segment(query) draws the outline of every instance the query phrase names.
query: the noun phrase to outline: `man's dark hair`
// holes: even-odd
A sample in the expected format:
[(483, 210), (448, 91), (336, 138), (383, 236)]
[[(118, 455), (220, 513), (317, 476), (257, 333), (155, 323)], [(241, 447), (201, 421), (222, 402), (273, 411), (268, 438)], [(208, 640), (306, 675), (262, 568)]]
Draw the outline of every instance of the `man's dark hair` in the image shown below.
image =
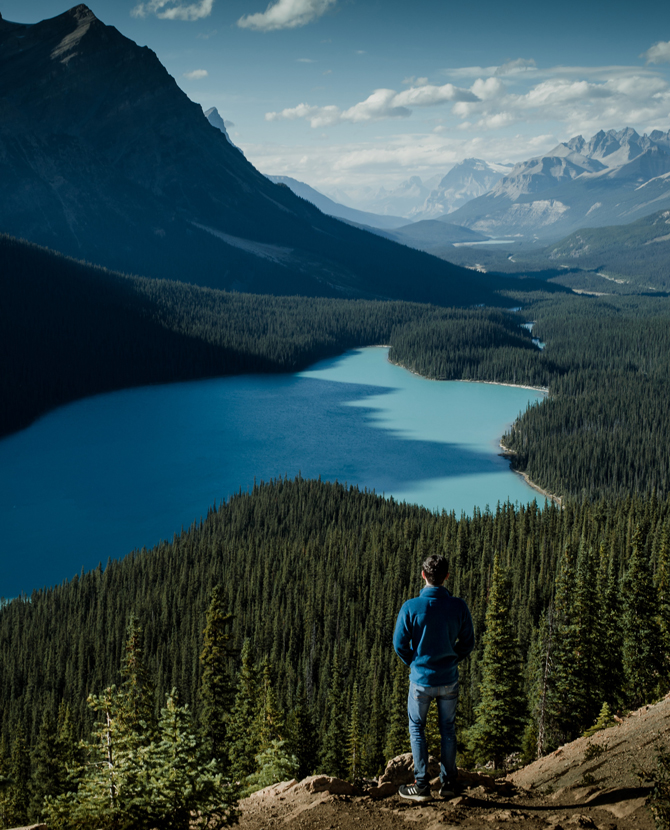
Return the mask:
[(428, 581), (431, 585), (438, 586), (442, 584), (448, 575), (449, 569), (447, 560), (442, 556), (434, 554), (425, 559), (422, 565), (422, 569)]

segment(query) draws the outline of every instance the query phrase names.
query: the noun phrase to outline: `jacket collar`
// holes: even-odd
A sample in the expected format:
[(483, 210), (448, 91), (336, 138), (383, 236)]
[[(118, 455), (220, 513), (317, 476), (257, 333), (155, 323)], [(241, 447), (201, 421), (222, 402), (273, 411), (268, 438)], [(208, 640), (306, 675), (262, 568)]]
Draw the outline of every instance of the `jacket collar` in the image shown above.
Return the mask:
[(426, 585), (420, 592), (421, 596), (432, 597), (447, 596), (451, 596), (450, 592), (443, 586), (434, 586)]

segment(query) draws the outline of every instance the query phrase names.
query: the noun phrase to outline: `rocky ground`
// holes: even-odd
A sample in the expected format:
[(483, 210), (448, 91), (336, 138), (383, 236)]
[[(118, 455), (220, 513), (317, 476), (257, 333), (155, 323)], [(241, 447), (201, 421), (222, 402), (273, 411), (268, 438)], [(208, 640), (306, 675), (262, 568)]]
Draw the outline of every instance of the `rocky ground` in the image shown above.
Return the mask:
[(643, 772), (653, 769), (659, 747), (670, 745), (670, 702), (668, 698), (632, 713), (615, 726), (561, 747), (550, 755), (501, 779), (460, 770), (465, 790), (459, 797), (449, 800), (438, 797), (439, 782), (434, 785), (434, 800), (420, 804), (403, 800), (397, 794), (398, 785), (412, 780), (411, 756), (406, 755), (392, 760), (376, 786), (358, 791), (346, 782), (324, 776), (315, 776), (300, 782), (285, 782), (263, 790), (242, 801), (241, 830), (268, 830), (282, 826), (313, 830), (389, 830), (396, 828), (428, 830), (443, 830), (450, 827), (504, 829), (513, 825), (520, 830), (570, 830), (574, 828), (597, 828), (601, 830), (654, 830), (654, 820), (646, 803), (650, 788)]

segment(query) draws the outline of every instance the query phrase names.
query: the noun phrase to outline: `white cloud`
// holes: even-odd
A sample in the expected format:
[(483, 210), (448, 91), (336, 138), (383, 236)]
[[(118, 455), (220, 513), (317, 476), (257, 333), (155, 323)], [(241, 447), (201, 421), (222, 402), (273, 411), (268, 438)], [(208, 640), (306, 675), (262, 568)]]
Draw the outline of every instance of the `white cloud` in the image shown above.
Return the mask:
[(237, 25), (243, 28), (248, 28), (260, 31), (269, 31), (303, 26), (323, 15), (329, 8), (335, 4), (336, 0), (277, 0), (274, 4), (270, 4), (265, 12), (243, 16), (237, 21)]
[(314, 63), (316, 62), (312, 59), (306, 58), (300, 58), (296, 59), (296, 62), (304, 63), (309, 64)]
[(208, 77), (208, 71), (203, 69), (198, 69), (188, 72), (184, 73), (183, 77), (189, 80), (199, 80)]
[(527, 59), (519, 58), (514, 60), (510, 60), (499, 66), (495, 70), (494, 74), (497, 76), (511, 75), (528, 72), (536, 69), (536, 62), (532, 59)]
[(204, 0), (186, 5), (176, 0), (149, 0), (149, 2), (140, 3), (131, 11), (131, 15), (137, 17), (145, 17), (150, 14), (154, 14), (161, 19), (184, 20), (190, 21), (197, 20), (207, 17), (211, 14), (215, 0)]
[(654, 64), (670, 62), (670, 41), (668, 42), (659, 42), (655, 44), (646, 51), (639, 56), (645, 59), (648, 64)]
[(360, 122), (396, 118), (408, 118), (411, 114), (411, 108), (433, 106), (448, 102), (467, 101), (475, 102), (479, 98), (470, 90), (458, 88), (449, 83), (441, 86), (428, 85), (410, 88), (399, 93), (391, 89), (377, 89), (366, 99), (345, 110), (333, 105), (322, 107), (303, 104), (277, 112), (266, 113), (265, 117), (267, 121), (308, 119), (313, 129), (345, 122)]

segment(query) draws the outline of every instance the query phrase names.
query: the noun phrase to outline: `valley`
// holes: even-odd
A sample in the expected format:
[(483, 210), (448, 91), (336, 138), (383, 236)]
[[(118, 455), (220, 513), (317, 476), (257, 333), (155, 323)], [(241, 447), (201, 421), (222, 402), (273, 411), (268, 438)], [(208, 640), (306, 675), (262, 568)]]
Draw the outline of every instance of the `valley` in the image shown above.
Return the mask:
[[(318, 52), (277, 52), (283, 0), (267, 9), (180, 42), (154, 52), (82, 4), (26, 24), (0, 17), (0, 524), (0, 827), (46, 822), (50, 830), (142, 830), (277, 826), (482, 826), (645, 828), (669, 826), (667, 698), (670, 678), (670, 130), (651, 115), (575, 136), (572, 115), (557, 132), (523, 139), (512, 116), (552, 92), (547, 70), (528, 58), (404, 78), (405, 89), (377, 88), (357, 104), (288, 104), (271, 77), (263, 81), (264, 128), (295, 137), (304, 118), (314, 132), (293, 168), (270, 141), (246, 142), (226, 110), (248, 130), (248, 94), (230, 52), (226, 93), (212, 94), (204, 56), (234, 33), (246, 46), (259, 36), (267, 49), (258, 67), (290, 65), (304, 100), (329, 100), (331, 40), (320, 38)], [(448, 590), (466, 601), (475, 623), (476, 649), (461, 663), (456, 745), (466, 793), (452, 801), (409, 809), (390, 792), (411, 776), (406, 710), (408, 673), (393, 651), (391, 636), (399, 607), (421, 588), (420, 563), (432, 552), (449, 559)], [(568, 103), (641, 96), (665, 101), (658, 42), (634, 78), (609, 65), (617, 79), (557, 84)], [(132, 8), (133, 31), (190, 31), (213, 13), (214, 1), (161, 0)], [(405, 148), (387, 124), (417, 124), (413, 110), (441, 105), (474, 140), (447, 138), (443, 118), (429, 118)], [(349, 128), (358, 141), (333, 161), (331, 132)], [(312, 186), (300, 178), (319, 153), (332, 169)], [(331, 25), (366, 3), (310, 13)], [(372, 58), (358, 46), (345, 70), (355, 79)], [(438, 752), (439, 730), (431, 714), (427, 729), (430, 751)], [(246, 157), (254, 153), (278, 164), (261, 172)], [(631, 757), (645, 764), (644, 781), (630, 778)], [(204, 62), (169, 73), (187, 54)], [(289, 26), (297, 40), (310, 16)], [(506, 129), (507, 144), (485, 137)]]

